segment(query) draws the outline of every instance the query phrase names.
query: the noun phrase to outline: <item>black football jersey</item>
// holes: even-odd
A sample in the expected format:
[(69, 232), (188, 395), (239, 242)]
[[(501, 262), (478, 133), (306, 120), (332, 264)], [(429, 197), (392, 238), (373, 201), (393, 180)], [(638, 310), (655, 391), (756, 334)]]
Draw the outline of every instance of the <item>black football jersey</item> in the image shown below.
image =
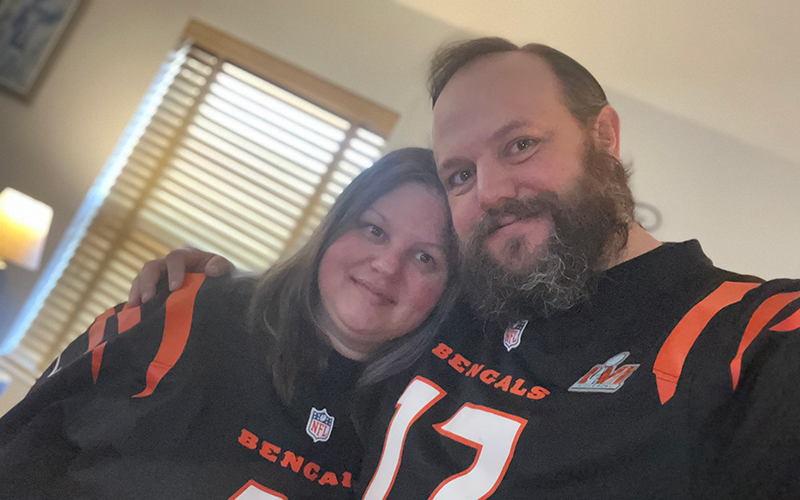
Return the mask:
[(0, 420), (0, 499), (70, 498), (107, 499), (351, 499), (362, 452), (349, 415), (350, 393), (361, 371), (360, 364), (332, 354), (327, 371), (299, 391), (291, 408), (283, 405), (274, 390), (261, 345), (245, 328), (245, 316), (252, 288), (234, 280), (188, 275), (185, 286), (162, 300), (154, 299), (140, 308), (124, 310), (117, 306), (102, 315), (55, 360), (23, 401)]
[(523, 316), (510, 325), (494, 325), (476, 320), (464, 304), (453, 312), (435, 344), (410, 375), (393, 379), (380, 397), (379, 413), (371, 427), (375, 442), (368, 444), (360, 489), (364, 499), (563, 499), (800, 498), (800, 303), (800, 281), (785, 280), (768, 282), (716, 269), (703, 254), (698, 243), (669, 244), (606, 271), (590, 301), (546, 319)]

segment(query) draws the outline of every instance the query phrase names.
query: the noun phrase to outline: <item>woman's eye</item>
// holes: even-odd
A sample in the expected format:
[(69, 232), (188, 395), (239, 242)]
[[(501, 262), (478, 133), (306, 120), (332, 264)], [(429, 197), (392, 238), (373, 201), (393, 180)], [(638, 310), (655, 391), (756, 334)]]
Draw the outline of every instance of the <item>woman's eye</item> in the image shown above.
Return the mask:
[(538, 143), (538, 139), (528, 138), (521, 138), (513, 142), (511, 146), (511, 153), (518, 153), (526, 150), (534, 146)]
[(380, 237), (384, 235), (385, 233), (384, 231), (381, 227), (371, 224), (367, 226), (370, 233), (371, 234), (376, 237)]

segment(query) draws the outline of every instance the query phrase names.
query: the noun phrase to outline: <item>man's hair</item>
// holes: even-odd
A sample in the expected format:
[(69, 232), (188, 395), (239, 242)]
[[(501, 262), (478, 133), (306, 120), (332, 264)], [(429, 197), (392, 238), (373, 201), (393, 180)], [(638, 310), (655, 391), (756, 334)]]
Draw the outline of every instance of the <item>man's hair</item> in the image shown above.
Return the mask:
[(420, 148), (406, 148), (390, 152), (356, 177), (339, 196), (328, 213), (307, 241), (287, 260), (272, 267), (258, 280), (250, 307), (250, 327), (264, 347), (276, 390), (286, 405), (292, 401), (297, 389), (325, 370), (332, 347), (317, 321), (317, 310), (321, 306), (318, 279), (319, 264), (327, 249), (341, 236), (356, 226), (361, 215), (380, 198), (409, 183), (425, 186), (440, 199), (445, 213), (444, 243), (449, 275), (446, 289), (437, 305), (425, 321), (411, 332), (382, 344), (366, 363), (358, 386), (364, 389), (409, 367), (427, 350), (447, 311), (457, 298), (456, 279), (458, 264), (458, 245), (446, 199), (446, 193), (438, 178), (432, 151)]
[(444, 88), (452, 77), (461, 69), (479, 59), (494, 54), (519, 51), (528, 53), (542, 58), (549, 66), (559, 81), (565, 104), (575, 118), (584, 124), (590, 124), (608, 103), (604, 90), (591, 73), (575, 60), (563, 53), (546, 45), (532, 43), (520, 47), (505, 39), (493, 37), (475, 39), (446, 46), (439, 50), (431, 62), (429, 77), (429, 92), (434, 106)]

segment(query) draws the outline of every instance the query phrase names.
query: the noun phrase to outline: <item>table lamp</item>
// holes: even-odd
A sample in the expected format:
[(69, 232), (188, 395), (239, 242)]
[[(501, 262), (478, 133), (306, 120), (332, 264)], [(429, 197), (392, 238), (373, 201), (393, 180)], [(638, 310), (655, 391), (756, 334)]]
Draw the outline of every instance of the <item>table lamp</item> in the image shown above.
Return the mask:
[(0, 271), (6, 267), (6, 262), (10, 262), (29, 270), (35, 271), (39, 267), (45, 242), (53, 216), (53, 209), (49, 206), (26, 195), (12, 188), (5, 188), (0, 194)]

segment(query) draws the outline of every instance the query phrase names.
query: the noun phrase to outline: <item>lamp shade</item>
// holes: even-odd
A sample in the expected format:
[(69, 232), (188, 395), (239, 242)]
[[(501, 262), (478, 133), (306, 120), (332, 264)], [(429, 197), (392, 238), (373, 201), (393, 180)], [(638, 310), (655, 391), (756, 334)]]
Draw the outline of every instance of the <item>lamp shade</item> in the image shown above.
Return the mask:
[(0, 194), (0, 261), (8, 261), (30, 270), (36, 270), (39, 266), (45, 241), (52, 221), (53, 211), (51, 207), (24, 194), (12, 188), (5, 188)]

